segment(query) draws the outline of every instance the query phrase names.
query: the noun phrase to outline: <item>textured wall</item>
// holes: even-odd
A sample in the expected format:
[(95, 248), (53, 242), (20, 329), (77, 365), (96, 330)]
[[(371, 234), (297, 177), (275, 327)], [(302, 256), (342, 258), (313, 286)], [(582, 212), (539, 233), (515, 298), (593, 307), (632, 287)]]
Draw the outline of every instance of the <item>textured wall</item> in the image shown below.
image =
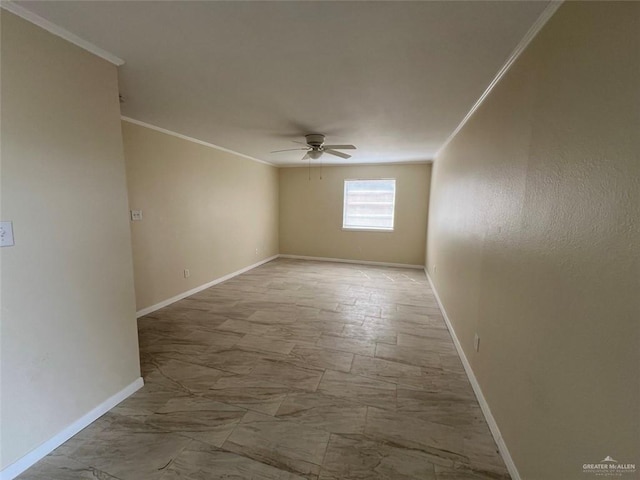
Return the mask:
[[(523, 479), (538, 480), (584, 479), (582, 464), (598, 462), (608, 455), (621, 462), (640, 464), (639, 390), (640, 268), (640, 2), (568, 2), (564, 3), (462, 130), (436, 160), (433, 173), (428, 246), (428, 268), (455, 329)], [(481, 338), (480, 351), (475, 353), (472, 340), (476, 331)]]
[[(355, 166), (323, 167), (321, 181), (319, 168), (312, 169), (310, 181), (307, 168), (280, 168), (280, 253), (300, 255), (420, 265), (424, 264), (426, 232), (431, 164), (414, 165), (376, 166)], [(393, 232), (349, 231), (342, 230), (344, 179), (373, 179), (377, 178), (396, 178), (395, 228)]]
[[(122, 125), (126, 160), (130, 209), (143, 210), (143, 220), (131, 223), (137, 306), (138, 310), (155, 304), (278, 253), (278, 173), (276, 168), (255, 162), (236, 155), (124, 121)], [(190, 278), (184, 278), (183, 269), (190, 269)]]
[(125, 172), (120, 124), (116, 67), (99, 58), (7, 12), (1, 10), (1, 36), (2, 220), (14, 220), (15, 246), (0, 249), (2, 286), (0, 417), (2, 446), (2, 468), (31, 451), (139, 377), (139, 366)]

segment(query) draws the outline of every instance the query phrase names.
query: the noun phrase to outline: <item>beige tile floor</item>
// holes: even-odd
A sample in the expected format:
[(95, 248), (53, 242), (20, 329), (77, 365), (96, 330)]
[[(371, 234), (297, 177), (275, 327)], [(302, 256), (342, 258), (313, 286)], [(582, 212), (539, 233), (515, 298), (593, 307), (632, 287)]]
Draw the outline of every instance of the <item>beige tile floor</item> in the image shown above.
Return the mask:
[(401, 479), (472, 480), (509, 478), (423, 272), (415, 270), (279, 259), (139, 319), (139, 335), (144, 387), (19, 477), (23, 480), (118, 479), (122, 480), (287, 479)]

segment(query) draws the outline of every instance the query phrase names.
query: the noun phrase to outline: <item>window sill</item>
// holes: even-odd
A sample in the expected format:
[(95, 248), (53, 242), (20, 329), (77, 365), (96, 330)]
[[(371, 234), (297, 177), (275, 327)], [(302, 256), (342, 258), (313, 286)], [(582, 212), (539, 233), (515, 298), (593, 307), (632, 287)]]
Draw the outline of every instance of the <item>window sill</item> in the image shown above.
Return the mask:
[(394, 233), (394, 229), (375, 228), (357, 227), (342, 227), (343, 232), (344, 231), (350, 231), (371, 232), (390, 233)]

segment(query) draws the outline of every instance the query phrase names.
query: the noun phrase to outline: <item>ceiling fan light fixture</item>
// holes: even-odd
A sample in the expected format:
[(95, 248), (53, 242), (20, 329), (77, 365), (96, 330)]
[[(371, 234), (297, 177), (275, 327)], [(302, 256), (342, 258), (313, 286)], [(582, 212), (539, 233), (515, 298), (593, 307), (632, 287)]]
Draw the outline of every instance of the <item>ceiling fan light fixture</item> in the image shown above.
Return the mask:
[(310, 160), (317, 160), (325, 153), (329, 155), (338, 157), (347, 160), (352, 156), (338, 150), (342, 149), (353, 150), (357, 149), (354, 145), (348, 144), (325, 145), (325, 136), (322, 134), (305, 134), (306, 143), (294, 141), (294, 143), (305, 145), (305, 148), (296, 148), (272, 151), (271, 153), (287, 152), (297, 150), (307, 150), (301, 161)]

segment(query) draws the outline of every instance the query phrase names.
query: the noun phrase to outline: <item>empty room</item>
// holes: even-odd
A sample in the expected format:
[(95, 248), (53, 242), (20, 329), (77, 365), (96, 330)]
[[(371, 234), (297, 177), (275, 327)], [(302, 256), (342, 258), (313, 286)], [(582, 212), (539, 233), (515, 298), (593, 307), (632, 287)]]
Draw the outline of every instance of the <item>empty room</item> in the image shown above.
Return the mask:
[(640, 479), (640, 1), (160, 1), (0, 0), (0, 480), (276, 480), (553, 480)]

